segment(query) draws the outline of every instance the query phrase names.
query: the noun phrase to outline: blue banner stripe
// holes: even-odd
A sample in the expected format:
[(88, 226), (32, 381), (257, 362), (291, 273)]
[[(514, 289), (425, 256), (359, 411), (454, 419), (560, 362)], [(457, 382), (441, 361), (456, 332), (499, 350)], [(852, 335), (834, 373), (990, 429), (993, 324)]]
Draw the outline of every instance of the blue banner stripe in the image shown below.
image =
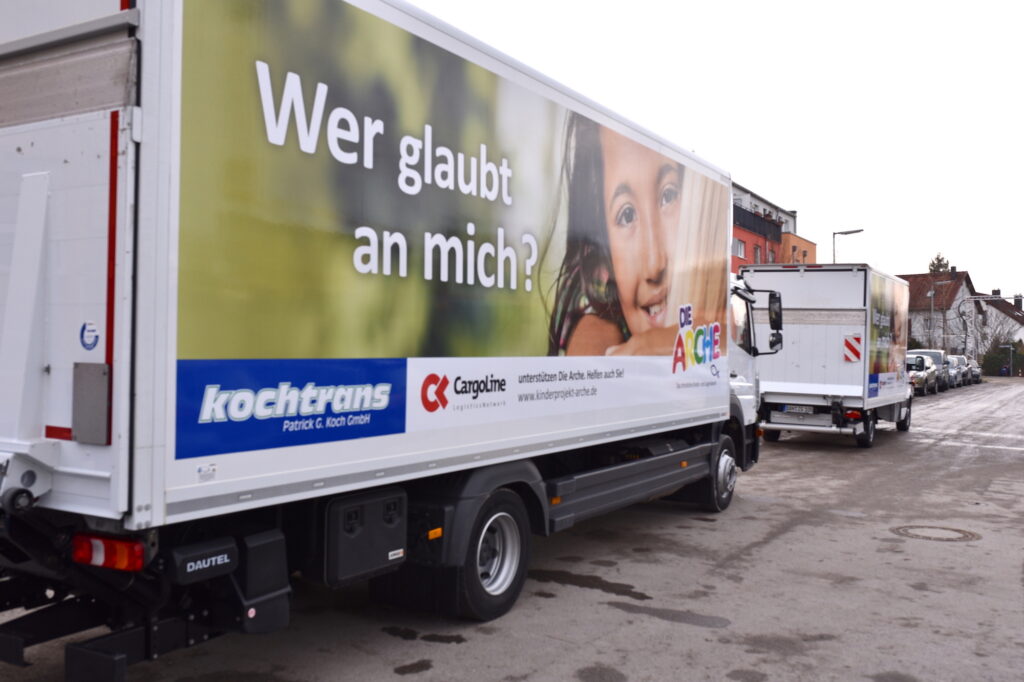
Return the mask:
[(406, 363), (404, 359), (203, 360), (179, 360), (177, 368), (176, 460), (227, 453), (363, 438), (405, 432)]

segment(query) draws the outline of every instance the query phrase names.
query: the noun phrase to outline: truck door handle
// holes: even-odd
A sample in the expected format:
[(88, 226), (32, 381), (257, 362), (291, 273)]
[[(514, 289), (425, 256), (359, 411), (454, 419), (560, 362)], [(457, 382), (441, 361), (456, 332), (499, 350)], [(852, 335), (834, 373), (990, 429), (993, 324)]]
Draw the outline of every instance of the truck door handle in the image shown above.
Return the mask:
[(730, 373), (730, 378), (737, 378), (738, 376), (738, 374), (736, 370), (731, 370)]

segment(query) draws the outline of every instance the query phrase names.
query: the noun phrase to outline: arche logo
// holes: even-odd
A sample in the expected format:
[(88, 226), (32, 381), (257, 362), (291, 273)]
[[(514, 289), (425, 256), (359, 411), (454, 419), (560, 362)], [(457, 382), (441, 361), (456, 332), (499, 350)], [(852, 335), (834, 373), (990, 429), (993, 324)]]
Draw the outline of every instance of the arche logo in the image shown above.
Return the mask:
[(439, 376), (435, 373), (431, 373), (425, 378), (421, 388), (421, 401), (425, 409), (429, 412), (434, 412), (438, 410), (447, 407), (448, 402), (445, 392), (449, 384), (447, 376)]

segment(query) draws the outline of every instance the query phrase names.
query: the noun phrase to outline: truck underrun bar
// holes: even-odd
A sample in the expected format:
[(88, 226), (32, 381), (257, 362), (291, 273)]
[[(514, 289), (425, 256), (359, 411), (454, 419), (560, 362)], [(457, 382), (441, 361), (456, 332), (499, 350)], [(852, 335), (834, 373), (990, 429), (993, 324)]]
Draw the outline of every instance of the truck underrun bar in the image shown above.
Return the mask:
[(863, 432), (863, 425), (859, 423), (853, 426), (847, 427), (829, 426), (817, 426), (793, 424), (762, 422), (759, 426), (766, 431), (785, 431), (804, 432), (827, 433), (835, 433), (849, 435), (856, 435)]
[(25, 648), (102, 625), (107, 619), (107, 610), (97, 603), (95, 599), (83, 597), (69, 599), (45, 608), (31, 612), (21, 617), (0, 625), (0, 661), (23, 667), (29, 665), (24, 657)]
[(686, 484), (708, 476), (710, 471), (709, 459), (713, 446), (708, 443), (690, 447), (685, 441), (664, 438), (652, 438), (637, 443), (637, 448), (646, 451), (647, 456), (623, 464), (560, 478), (547, 482), (548, 498), (564, 498), (560, 503), (552, 506), (549, 513), (549, 533), (566, 530), (577, 522), (657, 496), (670, 494)]

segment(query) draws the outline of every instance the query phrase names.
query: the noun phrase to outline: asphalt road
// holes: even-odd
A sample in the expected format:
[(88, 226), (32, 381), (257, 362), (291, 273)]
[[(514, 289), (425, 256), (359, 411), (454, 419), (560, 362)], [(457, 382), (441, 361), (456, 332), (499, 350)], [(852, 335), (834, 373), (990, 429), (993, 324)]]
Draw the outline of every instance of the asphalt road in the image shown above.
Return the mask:
[[(870, 680), (876, 682), (1024, 680), (1024, 380), (992, 379), (983, 384), (916, 399), (910, 433), (882, 424), (873, 449), (857, 449), (850, 438), (786, 434), (778, 444), (765, 444), (760, 464), (742, 477), (731, 509), (714, 516), (667, 502), (651, 502), (585, 523), (552, 538), (535, 538), (531, 577), (515, 610), (487, 625), (459, 622), (374, 606), (361, 587), (334, 592), (301, 585), (295, 594), (293, 622), (287, 631), (268, 636), (230, 636), (132, 668), (129, 679), (148, 682), (284, 682), (342, 680), (406, 680), (416, 682), (466, 680), (621, 682), (627, 680)], [(0, 668), (0, 679), (15, 682), (62, 679), (62, 642), (31, 651), (33, 668)]]

